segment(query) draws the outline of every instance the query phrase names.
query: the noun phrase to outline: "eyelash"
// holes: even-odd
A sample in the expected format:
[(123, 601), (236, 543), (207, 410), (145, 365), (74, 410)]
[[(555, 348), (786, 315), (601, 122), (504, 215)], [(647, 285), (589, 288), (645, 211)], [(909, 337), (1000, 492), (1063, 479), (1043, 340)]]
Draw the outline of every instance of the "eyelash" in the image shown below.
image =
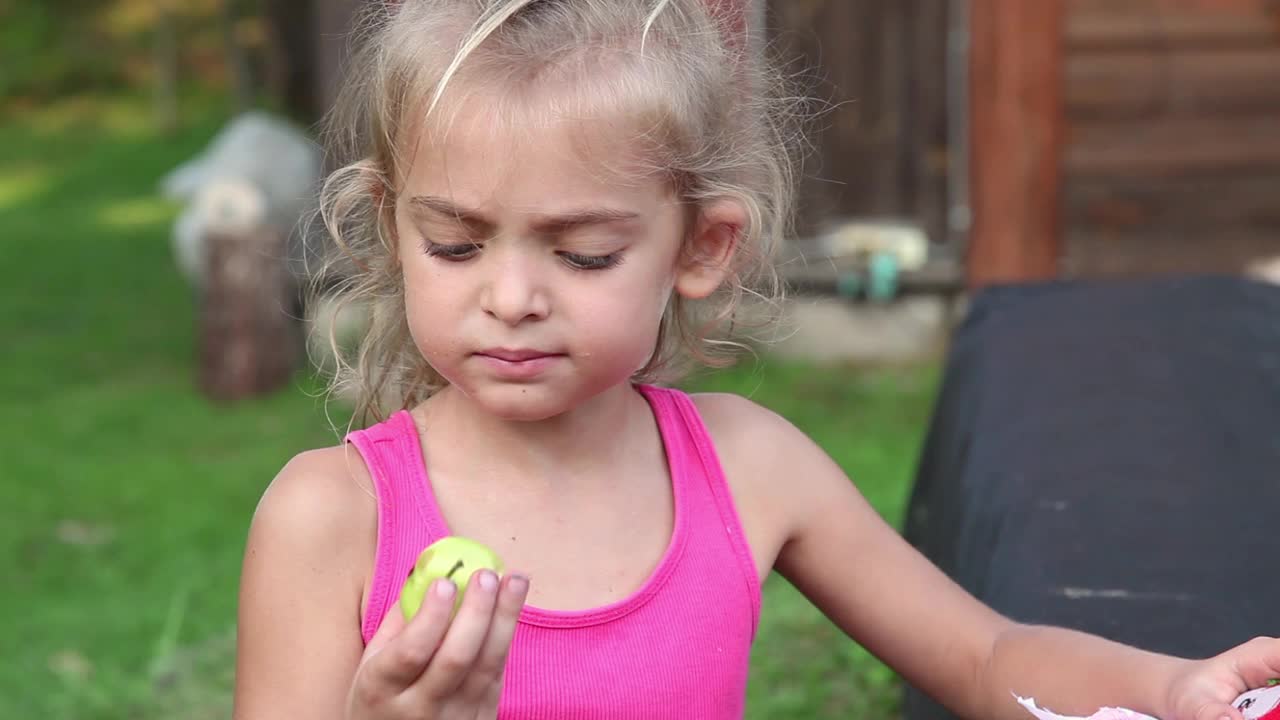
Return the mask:
[[(594, 256), (558, 251), (557, 254), (570, 269), (581, 271), (599, 271), (615, 267), (621, 263), (622, 257), (620, 251), (601, 256)], [(434, 243), (424, 240), (426, 254), (431, 257), (436, 257), (449, 262), (463, 262), (473, 257), (482, 247), (475, 243), (449, 244)]]
[(583, 271), (599, 271), (615, 267), (621, 263), (622, 258), (621, 253), (617, 252), (602, 256), (591, 256), (572, 253), (560, 252), (558, 254), (561, 258), (571, 269)]
[(470, 258), (479, 250), (480, 246), (474, 243), (450, 244), (435, 243), (428, 241), (424, 241), (426, 255), (436, 257), (453, 262), (460, 262)]

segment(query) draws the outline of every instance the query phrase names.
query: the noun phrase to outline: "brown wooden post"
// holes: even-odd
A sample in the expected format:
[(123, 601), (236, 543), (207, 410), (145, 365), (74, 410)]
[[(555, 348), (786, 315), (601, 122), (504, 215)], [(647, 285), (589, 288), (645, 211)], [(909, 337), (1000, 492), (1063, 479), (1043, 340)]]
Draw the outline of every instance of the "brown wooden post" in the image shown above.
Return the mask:
[(214, 401), (229, 402), (272, 392), (287, 384), (299, 364), (301, 345), (296, 321), (290, 316), (293, 290), (285, 262), (285, 236), (281, 231), (265, 221), (265, 201), (251, 185), (226, 181), (207, 191), (206, 201), (217, 215), (205, 230), (204, 243), (205, 260), (198, 318), (198, 383), (203, 393)]
[(1059, 220), (1060, 161), (1063, 143), (1062, 81), (1065, 0), (970, 0), (970, 111), (971, 177), (970, 202), (973, 214), (967, 261), (969, 285), (1039, 280), (1057, 277), (1061, 247)]

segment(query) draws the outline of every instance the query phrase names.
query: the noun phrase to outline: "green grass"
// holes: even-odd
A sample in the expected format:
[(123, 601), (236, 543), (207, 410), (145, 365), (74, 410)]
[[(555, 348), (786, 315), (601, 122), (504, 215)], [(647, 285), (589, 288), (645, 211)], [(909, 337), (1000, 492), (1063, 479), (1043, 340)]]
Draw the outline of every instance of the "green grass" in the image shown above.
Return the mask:
[[(217, 111), (170, 137), (158, 137), (149, 130), (145, 102), (116, 98), (78, 100), (8, 118), (0, 128), (0, 264), (5, 274), (0, 312), (0, 434), (0, 554), (0, 631), (6, 658), (0, 666), (0, 718), (123, 719), (227, 717), (232, 676), (236, 585), (247, 522), (265, 484), (292, 453), (336, 440), (304, 375), (291, 390), (228, 408), (207, 403), (194, 387), (194, 304), (171, 259), (167, 227), (177, 210), (156, 199), (157, 178), (198, 150), (219, 125)], [(768, 363), (761, 367), (710, 374), (690, 386), (742, 392), (788, 416), (834, 456), (887, 518), (900, 517), (937, 376), (931, 370), (864, 373)], [(754, 659), (748, 714), (752, 718), (895, 717), (898, 690), (893, 675), (838, 632), (783, 581), (767, 582), (764, 616)]]
[[(718, 373), (692, 384), (693, 388), (739, 392), (787, 417), (833, 457), (885, 519), (900, 527), (937, 380), (933, 370), (863, 371), (818, 368), (770, 361), (753, 370), (749, 367)], [(898, 717), (900, 687), (896, 674), (847, 638), (793, 587), (775, 573), (765, 584), (761, 627), (753, 650), (751, 682), (748, 693), (748, 718), (855, 718), (882, 720)]]

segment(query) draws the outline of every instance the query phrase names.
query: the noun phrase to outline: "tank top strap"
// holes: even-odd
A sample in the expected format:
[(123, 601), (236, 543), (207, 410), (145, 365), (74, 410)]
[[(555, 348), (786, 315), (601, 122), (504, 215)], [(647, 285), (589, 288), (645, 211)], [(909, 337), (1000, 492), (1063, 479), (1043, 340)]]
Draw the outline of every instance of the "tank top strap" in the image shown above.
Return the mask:
[(693, 527), (722, 533), (746, 583), (746, 595), (750, 600), (754, 627), (758, 623), (761, 606), (761, 581), (730, 488), (711, 437), (692, 398), (681, 390), (645, 385), (639, 387), (650, 401), (663, 434), (670, 446), (668, 450), (671, 457), (682, 466), (679, 470), (672, 468), (673, 477), (688, 478), (686, 487), (673, 489), (686, 494), (690, 515), (684, 522)]
[(362, 624), (362, 637), (367, 644), (390, 607), (397, 602), (400, 590), (422, 549), (448, 532), (427, 478), (420, 440), (412, 414), (402, 409), (384, 421), (366, 429), (349, 433), (345, 439), (354, 445), (364, 459), (375, 488), (378, 509), (377, 538), (374, 566)]

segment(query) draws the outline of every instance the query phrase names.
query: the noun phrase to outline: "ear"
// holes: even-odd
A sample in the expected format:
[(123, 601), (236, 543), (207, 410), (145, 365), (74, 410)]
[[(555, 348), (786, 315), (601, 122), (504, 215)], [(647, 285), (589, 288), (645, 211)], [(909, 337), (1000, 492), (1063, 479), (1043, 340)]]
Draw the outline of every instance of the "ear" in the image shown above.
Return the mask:
[(730, 200), (719, 200), (703, 206), (694, 219), (692, 231), (689, 235), (678, 263), (674, 288), (681, 296), (690, 299), (700, 299), (708, 297), (724, 282), (736, 253), (747, 218), (746, 210), (740, 203)]

